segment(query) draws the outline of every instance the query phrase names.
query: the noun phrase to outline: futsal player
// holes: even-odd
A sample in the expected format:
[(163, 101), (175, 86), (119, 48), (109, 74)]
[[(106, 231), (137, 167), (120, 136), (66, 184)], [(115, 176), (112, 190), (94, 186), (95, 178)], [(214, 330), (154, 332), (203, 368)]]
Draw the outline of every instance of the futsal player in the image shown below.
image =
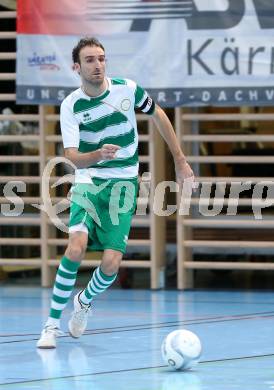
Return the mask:
[[(61, 129), (65, 155), (77, 168), (75, 174), (75, 183), (72, 189), (68, 245), (59, 265), (54, 286), (49, 315), (37, 344), (37, 348), (56, 348), (56, 338), (60, 333), (60, 318), (74, 287), (79, 267), (87, 249), (103, 252), (101, 264), (95, 270), (85, 288), (74, 297), (74, 309), (68, 325), (71, 336), (77, 338), (81, 336), (86, 328), (94, 297), (107, 289), (115, 280), (125, 251), (133, 213), (136, 205), (138, 165), (138, 135), (135, 112), (136, 108), (151, 116), (160, 133), (168, 145), (173, 157), (178, 182), (182, 183), (185, 178), (193, 178), (193, 173), (181, 149), (172, 126), (164, 111), (154, 102), (145, 90), (131, 80), (106, 77), (105, 47), (96, 39), (87, 37), (80, 40), (72, 52), (74, 67), (81, 79), (81, 86), (64, 99), (61, 105), (60, 117)], [(120, 207), (125, 206), (127, 211), (119, 214)]]

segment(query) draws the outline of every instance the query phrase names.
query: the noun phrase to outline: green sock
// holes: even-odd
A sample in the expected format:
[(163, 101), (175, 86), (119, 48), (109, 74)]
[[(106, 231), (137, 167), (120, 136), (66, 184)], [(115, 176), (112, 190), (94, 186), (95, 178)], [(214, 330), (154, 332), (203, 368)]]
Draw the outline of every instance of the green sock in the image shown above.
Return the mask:
[(103, 273), (99, 266), (97, 267), (93, 273), (92, 277), (90, 281), (84, 291), (80, 294), (80, 299), (83, 304), (89, 304), (96, 295), (101, 293), (104, 291), (113, 283), (117, 276), (117, 273), (113, 275), (109, 276)]
[(80, 262), (75, 262), (64, 256), (61, 260), (61, 262), (57, 271), (55, 283), (54, 285), (52, 298), (51, 303), (51, 307), (49, 317), (49, 323), (51, 323), (50, 319), (54, 319), (59, 320), (64, 309), (71, 295), (76, 280), (77, 274), (78, 269), (80, 265)]

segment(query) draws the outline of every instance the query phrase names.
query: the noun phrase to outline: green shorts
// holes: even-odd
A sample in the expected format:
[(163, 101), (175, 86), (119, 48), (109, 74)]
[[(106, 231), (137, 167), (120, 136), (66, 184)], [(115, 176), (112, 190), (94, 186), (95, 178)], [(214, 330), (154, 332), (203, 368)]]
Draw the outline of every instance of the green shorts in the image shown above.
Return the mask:
[(106, 180), (93, 178), (91, 184), (82, 183), (76, 184), (72, 188), (70, 212), (69, 232), (78, 231), (86, 231), (88, 234), (88, 249), (94, 251), (102, 251), (106, 249), (111, 249), (119, 251), (123, 253), (125, 252), (133, 214), (136, 208), (136, 202), (138, 186), (138, 179), (116, 179)]

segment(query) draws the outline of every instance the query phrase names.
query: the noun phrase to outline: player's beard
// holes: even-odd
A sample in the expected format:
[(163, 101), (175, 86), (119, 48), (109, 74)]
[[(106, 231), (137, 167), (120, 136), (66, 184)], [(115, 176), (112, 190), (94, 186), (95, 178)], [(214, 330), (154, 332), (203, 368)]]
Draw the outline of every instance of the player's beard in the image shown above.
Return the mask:
[(100, 87), (103, 85), (105, 78), (104, 76), (102, 79), (86, 79), (84, 80), (85, 84), (90, 86), (91, 87), (99, 88)]

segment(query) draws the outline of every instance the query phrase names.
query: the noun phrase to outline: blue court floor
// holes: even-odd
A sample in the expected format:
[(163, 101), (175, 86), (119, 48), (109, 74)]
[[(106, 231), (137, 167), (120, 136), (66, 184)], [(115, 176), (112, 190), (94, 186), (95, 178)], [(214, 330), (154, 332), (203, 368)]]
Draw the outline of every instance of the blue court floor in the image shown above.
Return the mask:
[[(0, 389), (33, 389), (60, 390), (65, 389), (92, 390), (223, 390), (244, 389), (249, 390), (274, 389), (274, 292), (242, 292), (188, 291), (184, 292), (170, 291), (126, 290), (110, 289), (94, 301), (94, 314), (90, 319), (88, 329), (81, 339), (72, 339), (67, 332), (67, 322), (72, 308), (71, 302), (64, 314), (62, 330), (67, 333), (58, 339), (58, 346), (56, 350), (37, 350), (35, 346), (42, 326), (47, 317), (51, 290), (27, 287), (6, 287), (0, 287)], [(162, 362), (160, 350), (161, 342), (168, 333), (179, 328), (189, 329), (199, 336), (203, 346), (203, 353), (200, 364), (192, 372), (173, 372)]]

